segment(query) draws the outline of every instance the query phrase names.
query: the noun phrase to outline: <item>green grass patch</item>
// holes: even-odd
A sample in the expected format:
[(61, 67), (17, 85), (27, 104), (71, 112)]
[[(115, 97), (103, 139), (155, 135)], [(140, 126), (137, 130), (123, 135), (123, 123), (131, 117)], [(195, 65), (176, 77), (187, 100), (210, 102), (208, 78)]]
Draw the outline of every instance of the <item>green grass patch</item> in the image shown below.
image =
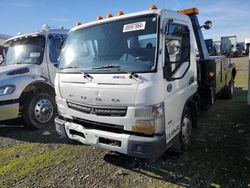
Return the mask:
[[(32, 144), (22, 144), (12, 147), (14, 148), (9, 148), (4, 151), (5, 155), (1, 153), (1, 158), (5, 158), (9, 157), (9, 160), (5, 160), (5, 164), (1, 164), (0, 169), (0, 185), (8, 186), (8, 182), (16, 181), (31, 176), (36, 172), (48, 168), (53, 168), (58, 164), (63, 161), (67, 162), (75, 156), (77, 156), (78, 151), (73, 147), (65, 146), (61, 146), (57, 148), (48, 150), (42, 153), (34, 152), (35, 151), (39, 151), (40, 148), (47, 147), (43, 144), (35, 144), (35, 146)], [(23, 151), (18, 154), (18, 157), (12, 155), (18, 150)], [(30, 153), (32, 147), (33, 152)]]

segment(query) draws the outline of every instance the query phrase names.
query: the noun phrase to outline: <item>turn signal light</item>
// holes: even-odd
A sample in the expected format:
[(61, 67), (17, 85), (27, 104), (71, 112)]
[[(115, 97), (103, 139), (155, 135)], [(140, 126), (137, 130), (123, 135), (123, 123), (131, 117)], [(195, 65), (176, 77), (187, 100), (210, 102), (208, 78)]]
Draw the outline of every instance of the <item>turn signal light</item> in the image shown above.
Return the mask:
[(153, 10), (157, 9), (157, 6), (154, 4), (150, 6), (150, 10)]
[(118, 11), (117, 14), (119, 16), (124, 15), (124, 14), (122, 11)]
[(215, 73), (213, 72), (209, 72), (209, 77), (212, 77), (210, 78), (214, 77)]
[(190, 9), (185, 9), (177, 11), (177, 12), (188, 15), (192, 15), (199, 14), (199, 9), (195, 8), (188, 8)]
[(132, 131), (138, 133), (150, 134), (154, 134), (155, 132), (155, 121), (141, 121), (139, 122), (135, 122), (132, 128)]
[(98, 16), (97, 19), (98, 20), (102, 20), (104, 18), (102, 16)]
[(78, 21), (76, 24), (76, 26), (82, 25), (80, 24), (82, 23)]
[(110, 13), (109, 12), (106, 16), (106, 18), (110, 18), (114, 16)]

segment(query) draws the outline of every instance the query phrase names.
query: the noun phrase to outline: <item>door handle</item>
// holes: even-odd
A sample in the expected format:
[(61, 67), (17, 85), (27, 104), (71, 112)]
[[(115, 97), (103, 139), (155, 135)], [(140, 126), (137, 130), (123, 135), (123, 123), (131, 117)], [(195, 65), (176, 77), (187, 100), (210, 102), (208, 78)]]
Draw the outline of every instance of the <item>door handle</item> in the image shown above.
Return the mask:
[(192, 76), (189, 80), (189, 85), (191, 85), (194, 81), (194, 76)]

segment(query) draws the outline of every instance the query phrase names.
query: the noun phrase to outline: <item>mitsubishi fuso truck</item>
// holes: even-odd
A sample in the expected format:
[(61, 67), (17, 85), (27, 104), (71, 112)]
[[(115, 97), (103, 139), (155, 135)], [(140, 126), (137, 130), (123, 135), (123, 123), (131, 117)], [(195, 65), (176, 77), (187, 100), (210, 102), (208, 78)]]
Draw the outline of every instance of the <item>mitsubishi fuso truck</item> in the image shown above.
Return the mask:
[(41, 32), (34, 33), (16, 36), (5, 41), (5, 44), (8, 48), (3, 64), (0, 68), (0, 121), (18, 118), (18, 117), (22, 117), (26, 125), (32, 128), (41, 128), (49, 124), (53, 124), (56, 112), (56, 108), (54, 86), (54, 81), (58, 63), (58, 57), (59, 57), (63, 42), (66, 39), (68, 30), (62, 29), (50, 29), (48, 25), (44, 25)]
[[(97, 21), (84, 24), (75, 27), (70, 31), (66, 42), (62, 50), (59, 66), (59, 70), (56, 75), (55, 82), (56, 99), (58, 115), (55, 119), (55, 124), (58, 134), (72, 140), (132, 156), (155, 159), (162, 155), (168, 148), (173, 147), (181, 152), (187, 149), (190, 144), (192, 130), (197, 124), (197, 117), (202, 103), (213, 103), (218, 95), (228, 98), (232, 98), (235, 73), (234, 64), (226, 60), (225, 56), (210, 57), (201, 31), (202, 27), (209, 29), (213, 23), (209, 20), (203, 25), (199, 25), (197, 15), (200, 10), (193, 8), (179, 11), (161, 10), (152, 5), (150, 10), (128, 14), (119, 11), (117, 16), (107, 15), (104, 20), (100, 15)], [(199, 58), (196, 58), (196, 51), (197, 47), (199, 51)]]

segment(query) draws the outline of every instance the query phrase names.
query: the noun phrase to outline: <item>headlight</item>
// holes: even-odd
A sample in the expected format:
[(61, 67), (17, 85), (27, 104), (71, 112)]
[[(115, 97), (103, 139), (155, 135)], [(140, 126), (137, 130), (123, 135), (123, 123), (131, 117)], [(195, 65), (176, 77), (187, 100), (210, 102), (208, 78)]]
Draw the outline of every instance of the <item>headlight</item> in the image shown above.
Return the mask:
[(0, 96), (7, 95), (13, 93), (15, 90), (15, 86), (13, 85), (7, 85), (0, 87)]
[(164, 107), (164, 103), (160, 103), (160, 104), (150, 106), (140, 107), (136, 108), (135, 113), (135, 119), (132, 127), (132, 131), (140, 133), (148, 134), (152, 134), (159, 133), (163, 132), (165, 128), (165, 122)]

